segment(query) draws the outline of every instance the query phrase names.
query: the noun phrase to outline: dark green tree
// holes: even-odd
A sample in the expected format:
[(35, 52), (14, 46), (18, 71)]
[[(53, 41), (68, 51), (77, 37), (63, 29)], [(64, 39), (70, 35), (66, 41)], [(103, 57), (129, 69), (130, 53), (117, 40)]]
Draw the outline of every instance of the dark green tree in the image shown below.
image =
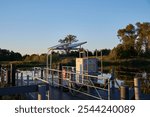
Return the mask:
[(120, 40), (120, 41), (122, 44), (121, 46), (119, 44), (118, 48), (119, 48), (121, 47), (123, 51), (125, 51), (122, 53), (126, 54), (123, 56), (126, 58), (130, 58), (136, 56), (137, 52), (136, 54), (137, 50), (136, 52), (136, 42), (137, 36), (135, 26), (134, 26), (131, 24), (130, 24), (126, 26), (126, 28), (118, 30), (118, 35), (117, 35)]
[(137, 22), (135, 26), (131, 24), (127, 25), (125, 28), (121, 29), (118, 30), (118, 35), (117, 35), (120, 40), (121, 43), (115, 48), (113, 50), (116, 55), (113, 56), (118, 56), (115, 58), (131, 58), (139, 56), (146, 55), (148, 57), (149, 57), (150, 51), (150, 23), (144, 22), (145, 23), (141, 23)]
[(74, 35), (68, 34), (70, 35), (68, 35), (63, 39), (61, 39), (57, 42), (64, 43), (71, 43), (79, 41), (75, 38), (78, 38)]
[(137, 29), (137, 36), (138, 34), (137, 41), (137, 49), (140, 50), (141, 48), (141, 52), (145, 52), (143, 53), (148, 54), (150, 53), (150, 23), (147, 22), (143, 23), (138, 23), (140, 22), (136, 23)]
[[(78, 38), (74, 35), (69, 35), (71, 34), (67, 35), (64, 39), (60, 39), (58, 42), (62, 43), (66, 43), (71, 44), (74, 42), (75, 42), (79, 41), (75, 38)], [(70, 51), (70, 48), (66, 48), (65, 50), (68, 55)]]

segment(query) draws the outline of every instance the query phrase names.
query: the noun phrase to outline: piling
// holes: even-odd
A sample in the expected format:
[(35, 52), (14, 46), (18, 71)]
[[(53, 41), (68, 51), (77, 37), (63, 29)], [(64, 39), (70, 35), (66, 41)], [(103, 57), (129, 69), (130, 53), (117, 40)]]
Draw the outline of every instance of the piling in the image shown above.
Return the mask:
[(120, 96), (121, 100), (129, 100), (129, 87), (124, 85), (123, 85), (122, 84), (120, 92)]
[(48, 88), (46, 92), (47, 96), (46, 94), (47, 100), (50, 100), (50, 88), (48, 84), (48, 87), (45, 88)]
[(45, 68), (44, 71), (44, 79), (47, 80), (47, 68)]
[(23, 86), (23, 73), (21, 73), (21, 86)]
[(43, 69), (41, 69), (41, 79), (43, 79)]
[(8, 68), (6, 71), (6, 82), (9, 86), (10, 82), (10, 70)]
[(134, 78), (134, 90), (135, 96), (135, 100), (139, 100), (140, 98), (140, 82), (139, 78)]
[(38, 85), (38, 100), (46, 100), (46, 85)]
[(15, 86), (16, 85), (15, 82), (16, 79), (15, 78), (16, 69), (14, 65), (12, 63), (11, 65), (11, 76), (12, 82), (12, 86)]
[(69, 89), (70, 93), (72, 91), (71, 88), (72, 88), (71, 85), (72, 81), (71, 80), (71, 72), (70, 70), (69, 77), (69, 83), (68, 81), (69, 85), (68, 83)]
[(10, 84), (12, 84), (12, 72), (13, 66), (14, 65), (10, 64)]
[(4, 71), (1, 71), (1, 82), (3, 85), (4, 81)]
[(17, 77), (16, 84), (18, 87), (18, 76), (19, 78), (18, 74), (19, 74), (17, 70), (16, 76), (17, 74), (16, 78)]
[(29, 85), (29, 75), (27, 75), (27, 85)]
[(110, 85), (110, 79), (108, 79), (108, 100), (112, 99), (111, 98), (111, 94)]
[(63, 87), (62, 86), (62, 72), (60, 72), (59, 75), (58, 84), (59, 82), (59, 88)]
[(115, 88), (115, 80), (114, 71), (114, 67), (112, 70), (110, 81), (111, 79), (112, 89), (113, 91)]
[(52, 87), (54, 84), (54, 71), (51, 71), (52, 79)]

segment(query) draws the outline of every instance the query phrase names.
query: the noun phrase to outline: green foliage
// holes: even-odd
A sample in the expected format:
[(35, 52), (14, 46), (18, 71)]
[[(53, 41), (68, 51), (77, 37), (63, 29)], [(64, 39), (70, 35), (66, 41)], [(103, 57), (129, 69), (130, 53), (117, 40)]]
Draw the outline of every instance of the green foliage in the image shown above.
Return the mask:
[(20, 53), (11, 51), (4, 49), (0, 49), (0, 61), (11, 61), (22, 60), (22, 55)]
[[(67, 43), (71, 44), (71, 43), (79, 41), (75, 38), (78, 38), (74, 35), (69, 35), (71, 34), (67, 35), (64, 39), (61, 39), (57, 42), (63, 43)], [(67, 54), (68, 52), (69, 54), (70, 49), (68, 48), (65, 50)]]
[(79, 41), (75, 38), (78, 38), (74, 35), (69, 35), (71, 34), (67, 35), (64, 39), (61, 39), (57, 42), (64, 43), (71, 43)]
[(105, 56), (109, 55), (111, 51), (110, 49), (104, 49), (98, 50), (96, 49), (93, 54), (95, 57), (97, 52), (97, 56), (101, 56), (101, 52), (102, 50), (102, 55)]
[(43, 54), (39, 55), (37, 54), (33, 54), (31, 55), (27, 55), (23, 56), (25, 62), (38, 62), (42, 63), (46, 62), (46, 60), (47, 54)]
[(119, 34), (117, 35), (120, 40), (121, 43), (111, 51), (110, 56), (115, 59), (123, 59), (139, 57), (148, 57), (149, 59), (150, 55), (150, 23), (144, 22), (146, 23), (136, 23), (136, 25), (135, 26), (131, 24), (127, 25), (125, 28), (121, 29), (119, 29), (117, 33)]

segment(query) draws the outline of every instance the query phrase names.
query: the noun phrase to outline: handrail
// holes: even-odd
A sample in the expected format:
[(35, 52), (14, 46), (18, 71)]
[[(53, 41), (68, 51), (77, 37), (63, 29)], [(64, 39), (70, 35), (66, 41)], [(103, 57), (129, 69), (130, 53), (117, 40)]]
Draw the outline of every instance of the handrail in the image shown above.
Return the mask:
[[(69, 71), (64, 72), (67, 74), (68, 74), (68, 78), (65, 79), (65, 80), (61, 77), (59, 77), (60, 76), (57, 73), (61, 74), (62, 72), (62, 70), (54, 69), (48, 69), (46, 68), (44, 69), (46, 73), (48, 76), (48, 78), (45, 78), (46, 76), (43, 76), (43, 79), (41, 79), (40, 74), (40, 70), (37, 71), (39, 75), (35, 76), (33, 72), (32, 73), (31, 71), (32, 75), (29, 73), (30, 75), (27, 76), (32, 77), (33, 80), (39, 80), (37, 81), (39, 84), (39, 81), (44, 83), (61, 86), (70, 90), (70, 93), (74, 95), (72, 91), (86, 95), (96, 99), (106, 99), (106, 95), (104, 95), (104, 97), (100, 94), (100, 90), (102, 90), (108, 92), (109, 92), (109, 89), (105, 88), (106, 87), (95, 86), (95, 85), (92, 80), (92, 78), (97, 78), (95, 79), (100, 80), (109, 79), (104, 77), (101, 78), (97, 76), (86, 74), (76, 73)], [(81, 92), (81, 90), (83, 86), (90, 87), (90, 88), (94, 88), (94, 89), (96, 92), (95, 91), (94, 95), (88, 92), (83, 91), (83, 89)], [(77, 75), (82, 76), (83, 80), (83, 82), (78, 82), (77, 83), (76, 78), (75, 76)], [(73, 85), (74, 84), (78, 84), (76, 85), (81, 86), (77, 88), (76, 86), (77, 89), (74, 88), (76, 87), (71, 87), (71, 85)], [(68, 84), (65, 85), (61, 83), (60, 85), (59, 80), (62, 80), (63, 83), (64, 81)], [(56, 72), (56, 73), (57, 75), (56, 74), (55, 76), (52, 72)], [(49, 71), (50, 71), (48, 74), (47, 73), (47, 69)], [(50, 77), (49, 74), (50, 73), (52, 73)], [(84, 78), (88, 77), (88, 79), (86, 79)], [(73, 78), (75, 80), (70, 80)], [(85, 83), (85, 82), (89, 82), (90, 83)], [(56, 79), (56, 76), (58, 75), (58, 76)], [(28, 74), (27, 71), (26, 74)], [(69, 84), (70, 82), (70, 85)], [(109, 93), (108, 94), (109, 96)]]

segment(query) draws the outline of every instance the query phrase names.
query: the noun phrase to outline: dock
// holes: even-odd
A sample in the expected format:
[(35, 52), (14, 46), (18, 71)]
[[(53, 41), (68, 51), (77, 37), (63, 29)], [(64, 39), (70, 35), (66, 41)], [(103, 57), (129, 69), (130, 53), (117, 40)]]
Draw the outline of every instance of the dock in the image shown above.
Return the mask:
[[(23, 71), (16, 69), (14, 69), (12, 65), (11, 69), (5, 69), (1, 70), (1, 83), (5, 83), (6, 85), (5, 86), (0, 88), (0, 96), (2, 96), (9, 95), (7, 96), (15, 95), (25, 97), (22, 99), (31, 100), (62, 100), (118, 100), (123, 99), (127, 100), (136, 99), (150, 99), (150, 96), (145, 94), (145, 95), (140, 93), (140, 83), (138, 79), (138, 77), (135, 81), (135, 87), (130, 87), (122, 85), (118, 87), (114, 86), (117, 84), (114, 78), (109, 79), (111, 78), (100, 77), (92, 75), (82, 74), (69, 71), (65, 71), (65, 75), (63, 70), (54, 69), (40, 68), (33, 68), (33, 69), (29, 71)], [(76, 80), (76, 76), (80, 76), (78, 80)], [(97, 80), (101, 80), (101, 83), (97, 83)], [(62, 76), (66, 76), (65, 78)], [(82, 78), (84, 79), (79, 79)]]

